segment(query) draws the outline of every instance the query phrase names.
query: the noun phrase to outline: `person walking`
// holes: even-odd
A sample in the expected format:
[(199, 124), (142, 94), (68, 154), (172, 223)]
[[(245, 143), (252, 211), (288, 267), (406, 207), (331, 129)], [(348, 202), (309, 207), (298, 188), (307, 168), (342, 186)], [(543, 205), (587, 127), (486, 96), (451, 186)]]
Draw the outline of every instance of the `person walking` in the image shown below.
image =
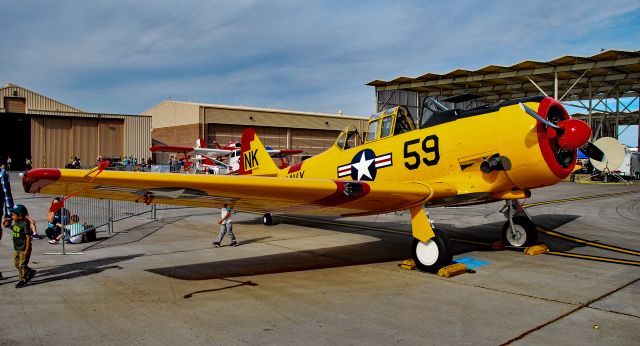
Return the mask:
[(9, 171), (11, 170), (11, 166), (12, 160), (10, 156), (7, 156), (6, 165), (6, 170)]
[(230, 246), (237, 246), (238, 243), (232, 229), (232, 218), (231, 220), (232, 209), (226, 202), (221, 210), (221, 218), (218, 222), (221, 226), (218, 236), (216, 240), (211, 243), (215, 247), (221, 247), (221, 242), (224, 236), (228, 233), (231, 237), (231, 241)]
[(14, 222), (12, 229), (14, 252), (14, 264), (18, 272), (20, 281), (16, 284), (15, 288), (23, 288), (30, 282), (37, 273), (37, 271), (32, 269), (28, 266), (32, 248), (31, 240), (32, 224), (26, 220), (28, 212), (25, 206), (21, 204), (16, 204), (11, 210), (11, 215)]

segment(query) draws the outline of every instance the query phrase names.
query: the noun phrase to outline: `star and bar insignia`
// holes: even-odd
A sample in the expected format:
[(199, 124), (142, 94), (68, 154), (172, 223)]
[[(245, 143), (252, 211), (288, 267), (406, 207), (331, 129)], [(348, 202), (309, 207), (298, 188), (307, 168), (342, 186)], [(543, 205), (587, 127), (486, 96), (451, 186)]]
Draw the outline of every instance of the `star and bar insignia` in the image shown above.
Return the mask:
[(392, 154), (388, 153), (383, 155), (376, 156), (375, 152), (370, 149), (364, 149), (355, 155), (350, 163), (346, 165), (340, 166), (337, 169), (337, 175), (339, 179), (350, 175), (352, 180), (358, 180), (371, 181), (375, 180), (376, 175), (379, 168), (387, 167), (392, 165)]

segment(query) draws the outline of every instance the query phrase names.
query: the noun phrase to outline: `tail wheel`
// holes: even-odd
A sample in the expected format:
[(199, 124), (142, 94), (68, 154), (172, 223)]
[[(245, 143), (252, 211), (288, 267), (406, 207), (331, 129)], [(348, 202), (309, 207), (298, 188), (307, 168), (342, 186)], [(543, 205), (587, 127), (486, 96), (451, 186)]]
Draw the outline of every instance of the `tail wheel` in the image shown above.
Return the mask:
[(453, 255), (449, 240), (443, 233), (436, 231), (434, 237), (425, 242), (423, 242), (415, 238), (413, 239), (412, 248), (412, 256), (417, 268), (423, 271), (435, 273), (444, 266), (451, 264)]
[(269, 213), (265, 213), (263, 217), (263, 223), (264, 225), (269, 226), (273, 225), (273, 218), (271, 214)]
[(514, 229), (512, 231), (509, 221), (505, 222), (502, 231), (502, 238), (504, 243), (509, 245), (518, 247), (531, 246), (537, 244), (538, 240), (538, 234), (536, 226), (529, 218), (521, 216), (517, 216), (513, 218)]

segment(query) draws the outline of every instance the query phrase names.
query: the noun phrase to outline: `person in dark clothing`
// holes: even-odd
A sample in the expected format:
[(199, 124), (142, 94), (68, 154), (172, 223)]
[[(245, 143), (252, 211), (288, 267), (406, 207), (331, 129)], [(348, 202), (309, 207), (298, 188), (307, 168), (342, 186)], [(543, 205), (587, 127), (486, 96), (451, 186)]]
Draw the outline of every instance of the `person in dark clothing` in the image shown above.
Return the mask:
[(56, 225), (61, 224), (65, 225), (69, 223), (70, 214), (69, 210), (60, 206), (59, 203), (62, 203), (60, 197), (55, 197), (52, 201), (47, 217), (48, 222), (48, 226), (45, 232), (46, 236), (50, 239), (55, 239), (62, 232), (62, 228)]

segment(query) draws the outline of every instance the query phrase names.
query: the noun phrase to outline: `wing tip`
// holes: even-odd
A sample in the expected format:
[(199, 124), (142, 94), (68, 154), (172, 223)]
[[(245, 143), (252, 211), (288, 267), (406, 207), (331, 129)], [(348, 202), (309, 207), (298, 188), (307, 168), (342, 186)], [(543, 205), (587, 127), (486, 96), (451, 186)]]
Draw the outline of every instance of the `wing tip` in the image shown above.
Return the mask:
[(40, 191), (40, 189), (60, 179), (61, 175), (60, 169), (54, 168), (38, 168), (30, 170), (23, 175), (22, 180), (23, 187), (25, 192), (30, 193), (36, 193)]

